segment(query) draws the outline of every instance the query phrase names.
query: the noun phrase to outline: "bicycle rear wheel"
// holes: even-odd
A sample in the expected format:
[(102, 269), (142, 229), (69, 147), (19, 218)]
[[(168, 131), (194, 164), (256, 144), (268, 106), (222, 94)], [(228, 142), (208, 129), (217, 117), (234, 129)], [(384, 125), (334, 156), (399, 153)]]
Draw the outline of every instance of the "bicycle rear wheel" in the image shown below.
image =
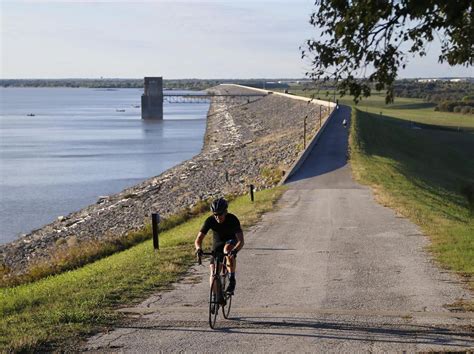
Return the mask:
[(212, 329), (216, 328), (215, 327), (216, 320), (219, 309), (219, 305), (217, 301), (217, 293), (220, 289), (220, 286), (219, 282), (216, 277), (214, 277), (211, 286), (210, 290), (209, 305), (209, 324)]

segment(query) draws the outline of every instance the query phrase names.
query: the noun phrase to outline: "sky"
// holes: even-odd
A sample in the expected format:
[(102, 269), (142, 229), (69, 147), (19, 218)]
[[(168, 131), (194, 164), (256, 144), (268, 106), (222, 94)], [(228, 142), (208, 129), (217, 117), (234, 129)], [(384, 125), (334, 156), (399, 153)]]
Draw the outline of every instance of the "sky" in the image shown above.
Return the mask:
[[(166, 79), (197, 78), (206, 79), (289, 78), (303, 78), (310, 67), (301, 57), (299, 48), (308, 39), (318, 37), (318, 31), (309, 24), (309, 17), (314, 8), (314, 0), (205, 0), (91, 1), (41, 0), (1, 0), (1, 35), (0, 40), (1, 62), (1, 78), (141, 78), (145, 76), (162, 76)], [(400, 77), (443, 77), (472, 76), (472, 69), (438, 64), (439, 46), (433, 43), (427, 57), (412, 59), (406, 69), (400, 72)]]

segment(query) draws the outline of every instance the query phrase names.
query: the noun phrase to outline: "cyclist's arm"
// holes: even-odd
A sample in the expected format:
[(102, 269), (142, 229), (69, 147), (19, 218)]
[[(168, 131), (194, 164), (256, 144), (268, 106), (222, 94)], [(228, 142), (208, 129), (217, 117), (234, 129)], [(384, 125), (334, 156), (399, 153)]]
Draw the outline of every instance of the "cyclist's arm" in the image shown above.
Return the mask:
[(237, 242), (234, 248), (234, 249), (238, 250), (238, 251), (242, 249), (244, 245), (244, 237), (243, 232), (237, 232), (236, 234)]
[(200, 231), (197, 236), (195, 242), (195, 250), (202, 249), (202, 242), (206, 234)]

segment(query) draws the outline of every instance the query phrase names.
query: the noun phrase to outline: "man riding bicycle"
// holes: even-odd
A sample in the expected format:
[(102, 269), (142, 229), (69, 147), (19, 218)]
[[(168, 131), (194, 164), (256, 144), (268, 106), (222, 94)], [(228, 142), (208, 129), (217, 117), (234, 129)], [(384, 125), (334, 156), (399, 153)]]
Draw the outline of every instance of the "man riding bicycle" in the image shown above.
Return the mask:
[[(213, 245), (212, 249), (214, 254), (222, 259), (225, 253), (227, 256), (227, 267), (229, 274), (229, 283), (226, 292), (233, 294), (236, 284), (235, 276), (236, 262), (236, 256), (238, 252), (244, 245), (244, 238), (239, 219), (233, 214), (227, 212), (228, 204), (224, 198), (220, 198), (213, 201), (210, 208), (213, 215), (208, 217), (205, 221), (199, 232), (195, 241), (196, 254), (202, 254), (202, 242), (208, 231), (211, 229), (213, 230)], [(212, 283), (212, 276), (214, 269), (213, 261), (211, 263), (211, 285)]]

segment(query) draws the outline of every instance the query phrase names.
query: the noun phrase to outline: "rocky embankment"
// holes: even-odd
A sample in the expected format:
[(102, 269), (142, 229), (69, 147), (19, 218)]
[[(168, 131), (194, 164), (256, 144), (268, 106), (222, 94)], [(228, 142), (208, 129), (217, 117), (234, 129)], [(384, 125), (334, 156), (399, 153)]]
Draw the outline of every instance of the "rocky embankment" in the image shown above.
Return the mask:
[[(183, 209), (194, 205), (199, 201), (227, 194), (242, 194), (247, 192), (250, 184), (254, 184), (257, 189), (267, 188), (276, 184), (279, 177), (294, 163), (303, 147), (303, 118), (308, 115), (307, 124), (308, 135), (313, 136), (319, 127), (319, 118), (320, 106), (270, 93), (265, 97), (253, 98), (249, 101), (235, 101), (221, 102), (213, 99), (208, 115), (206, 134), (202, 151), (193, 158), (155, 177), (115, 195), (100, 198), (97, 203), (53, 222), (13, 242), (0, 246), (0, 263), (12, 274), (22, 274), (34, 263), (46, 260), (58, 250), (85, 242), (107, 238), (121, 237), (130, 231), (142, 228), (149, 220), (152, 212), (157, 212), (164, 218)], [(217, 94), (227, 93), (231, 94), (256, 93), (252, 90), (230, 85), (219, 85), (212, 90)], [(322, 107), (323, 117), (327, 117), (329, 113), (328, 107)]]

